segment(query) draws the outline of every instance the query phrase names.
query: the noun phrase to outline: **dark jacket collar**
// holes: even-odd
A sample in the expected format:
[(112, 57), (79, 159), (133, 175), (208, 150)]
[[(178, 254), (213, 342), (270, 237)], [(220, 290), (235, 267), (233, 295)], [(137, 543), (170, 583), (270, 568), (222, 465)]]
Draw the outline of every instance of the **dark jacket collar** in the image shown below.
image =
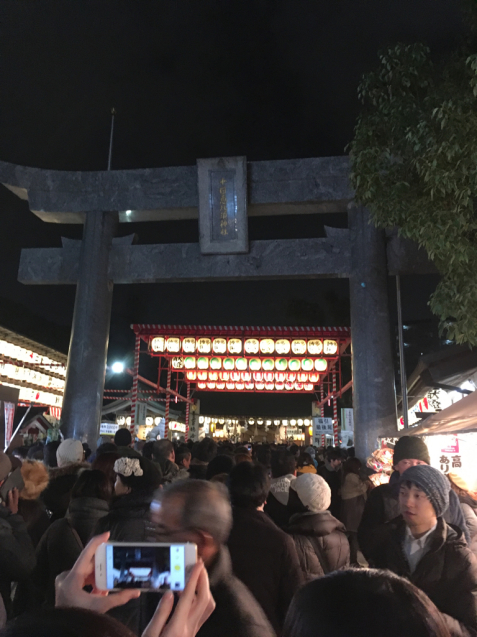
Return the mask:
[(67, 517), (71, 518), (77, 516), (82, 518), (85, 514), (88, 516), (93, 516), (96, 514), (103, 515), (109, 512), (109, 504), (104, 500), (92, 497), (80, 497), (71, 500), (68, 508)]
[(132, 491), (132, 492), (114, 499), (111, 504), (110, 511), (124, 511), (124, 509), (149, 509), (151, 503), (153, 498), (153, 493), (146, 491)]
[[(462, 544), (462, 546), (466, 546), (466, 542), (463, 538), (463, 533), (459, 528), (447, 524), (443, 518), (439, 517), (437, 521), (437, 526), (432, 536), (428, 553), (430, 554), (438, 552), (446, 543), (451, 543)], [(393, 526), (393, 536), (400, 546), (403, 544), (406, 531), (406, 523), (401, 515), (389, 523), (389, 524)]]
[(230, 554), (226, 546), (221, 546), (212, 564), (208, 569), (208, 573), (211, 589), (218, 587), (222, 582), (232, 576), (232, 564)]

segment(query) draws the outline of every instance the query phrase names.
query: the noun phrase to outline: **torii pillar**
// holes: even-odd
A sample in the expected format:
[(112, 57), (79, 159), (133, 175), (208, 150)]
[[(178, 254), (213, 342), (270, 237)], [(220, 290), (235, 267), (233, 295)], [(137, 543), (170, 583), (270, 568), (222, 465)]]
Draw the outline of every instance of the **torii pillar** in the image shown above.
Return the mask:
[(394, 379), (394, 369), (391, 346), (391, 331), (389, 314), (387, 289), (388, 267), (386, 253), (385, 233), (374, 226), (366, 209), (351, 202), (349, 206), (349, 224), (351, 251), (351, 268), (349, 277), (351, 321), (353, 386), (353, 403), (355, 430), (355, 446), (356, 456), (363, 460), (376, 448), (376, 441), (379, 435), (394, 436), (397, 431), (396, 405)]
[(64, 435), (68, 438), (76, 438), (88, 443), (91, 448), (95, 449), (99, 433), (108, 348), (113, 288), (113, 282), (109, 276), (110, 253), (118, 222), (118, 212), (98, 212), (86, 212), (80, 255), (80, 259), (70, 343), (61, 421)]

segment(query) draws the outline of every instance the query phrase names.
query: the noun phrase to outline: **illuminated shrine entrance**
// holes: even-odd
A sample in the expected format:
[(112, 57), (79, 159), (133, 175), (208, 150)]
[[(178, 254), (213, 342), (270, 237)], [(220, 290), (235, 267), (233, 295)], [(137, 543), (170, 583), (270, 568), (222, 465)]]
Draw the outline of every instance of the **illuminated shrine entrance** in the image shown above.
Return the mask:
[[(198, 419), (190, 418), (191, 409), (194, 405), (194, 393), (203, 391), (271, 394), (275, 393), (308, 394), (319, 410), (327, 403), (333, 404), (333, 431), (335, 442), (338, 443), (338, 418), (337, 399), (353, 385), (351, 380), (343, 386), (342, 379), (342, 358), (350, 355), (351, 338), (349, 327), (266, 327), (190, 326), (137, 324), (132, 326), (136, 338), (132, 393), (131, 429), (135, 430), (138, 420), (138, 405), (149, 400), (165, 400), (165, 426), (164, 435), (168, 438), (170, 405), (171, 399), (186, 402), (185, 422), (186, 426), (185, 438), (198, 439)], [(145, 380), (139, 373), (140, 357), (143, 353), (158, 359), (158, 384)], [(147, 398), (138, 388), (140, 380), (152, 387)]]

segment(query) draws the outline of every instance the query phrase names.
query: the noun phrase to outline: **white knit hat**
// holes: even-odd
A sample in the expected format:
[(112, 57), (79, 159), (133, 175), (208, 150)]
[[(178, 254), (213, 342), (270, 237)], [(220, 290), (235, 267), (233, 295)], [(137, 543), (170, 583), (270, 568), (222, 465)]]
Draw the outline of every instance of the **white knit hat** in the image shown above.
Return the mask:
[(57, 459), (58, 467), (62, 467), (66, 465), (81, 462), (83, 461), (83, 456), (84, 450), (81, 441), (72, 439), (65, 439), (59, 446), (56, 453)]
[(328, 509), (331, 503), (331, 491), (327, 482), (320, 475), (309, 473), (304, 473), (290, 483), (290, 488), (295, 490), (302, 504), (308, 508), (310, 512), (316, 513)]

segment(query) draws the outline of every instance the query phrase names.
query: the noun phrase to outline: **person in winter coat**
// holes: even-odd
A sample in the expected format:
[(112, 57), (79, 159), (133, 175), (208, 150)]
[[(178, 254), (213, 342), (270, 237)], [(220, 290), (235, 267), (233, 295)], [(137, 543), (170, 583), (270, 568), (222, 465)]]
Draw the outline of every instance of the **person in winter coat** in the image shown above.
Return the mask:
[(92, 535), (95, 527), (99, 520), (109, 513), (109, 503), (112, 494), (109, 482), (105, 474), (97, 470), (84, 470), (78, 478), (73, 488), (70, 503), (65, 517), (53, 522), (41, 539), (36, 552), (37, 564), (33, 574), (33, 580), (46, 604), (53, 607), (55, 603), (55, 578), (62, 572), (71, 569), (82, 550)]
[(84, 452), (82, 444), (79, 440), (69, 439), (65, 439), (59, 446), (56, 452), (58, 467), (50, 469), (50, 480), (48, 486), (42, 493), (41, 497), (50, 516), (50, 521), (52, 522), (65, 516), (71, 497), (71, 493), (74, 485), (81, 471), (91, 468), (89, 464), (84, 462)]
[[(384, 531), (385, 524), (397, 517), (400, 513), (398, 497), (399, 493), (398, 481), (404, 472), (413, 466), (430, 465), (430, 456), (426, 445), (420, 438), (408, 436), (402, 436), (395, 445), (393, 461), (395, 470), (391, 477), (389, 484), (380, 485), (369, 492), (358, 532), (358, 541), (361, 549), (368, 562), (374, 546)], [(444, 518), (447, 523), (457, 527), (462, 531), (467, 542), (470, 546), (470, 537), (464, 517), (457, 495), (451, 490), (449, 484), (449, 506), (444, 514)]]
[(264, 467), (245, 462), (233, 468), (229, 477), (228, 484), (232, 505), (233, 525), (227, 544), (231, 556), (233, 572), (248, 588), (262, 607), (277, 634), (281, 634), (286, 613), (294, 594), (302, 584), (304, 580), (294, 542), (288, 535), (277, 527), (263, 511), (264, 504), (268, 494), (270, 481)]
[(340, 521), (333, 517), (328, 509), (331, 501), (331, 491), (329, 486), (321, 476), (310, 474), (302, 474), (291, 483), (290, 488), (298, 497), (303, 512), (292, 515), (288, 526), (286, 530), (294, 539), (303, 572), (307, 581), (324, 575), (333, 571), (348, 567), (350, 559), (350, 550), (345, 527)]
[(199, 479), (206, 480), (207, 466), (213, 459), (217, 454), (217, 443), (210, 438), (206, 437), (199, 442), (194, 443), (191, 452), (191, 462), (189, 468), (189, 477), (193, 479)]
[(309, 473), (316, 474), (317, 472), (313, 459), (310, 454), (306, 452), (302, 452), (299, 456), (297, 462), (297, 476), (305, 473)]
[[(9, 495), (5, 506), (0, 504), (0, 594), (8, 617), (12, 617), (11, 588), (12, 582), (20, 582), (28, 579), (35, 566), (35, 551), (25, 523), (18, 511), (18, 492), (15, 488)], [(10, 473), (12, 465), (7, 455), (0, 451), (0, 487), (4, 482)]]
[(342, 455), (340, 449), (332, 448), (326, 452), (324, 465), (318, 468), (317, 473), (322, 477), (323, 477), (330, 487), (331, 491), (331, 495), (330, 512), (334, 517), (339, 518), (341, 511), (341, 477)]
[(109, 531), (111, 541), (142, 542), (146, 541), (150, 506), (154, 492), (159, 486), (161, 482), (161, 475), (159, 469), (151, 462), (144, 458), (121, 457), (115, 461), (114, 468), (117, 477), (115, 482), (114, 495), (109, 514), (102, 518), (97, 524), (95, 530), (95, 535)]
[[(197, 633), (197, 637), (271, 637), (275, 634), (264, 612), (249, 590), (233, 573), (230, 556), (226, 543), (232, 524), (232, 511), (226, 488), (221, 484), (203, 480), (179, 480), (156, 492), (156, 501), (152, 509), (152, 519), (156, 529), (156, 540), (164, 542), (192, 542), (197, 544), (199, 556), (203, 561), (208, 573), (210, 584), (210, 589), (216, 605), (215, 609)], [(155, 602), (151, 610), (155, 610)]]
[(399, 503), (401, 515), (386, 525), (386, 530), (375, 544), (371, 552), (373, 563), (379, 568), (388, 569), (398, 575), (405, 577), (429, 596), (442, 614), (453, 637), (477, 634), (477, 559), (466, 545), (462, 531), (448, 525), (442, 517), (449, 504), (449, 483), (442, 473), (430, 466), (423, 465), (410, 467), (399, 479)]
[(280, 449), (271, 453), (271, 479), (270, 490), (264, 510), (275, 523), (279, 527), (283, 529), (288, 525), (291, 515), (291, 511), (288, 506), (290, 487), (290, 483), (296, 478), (296, 459), (295, 455), (285, 449)]
[(24, 483), (24, 487), (19, 494), (18, 510), (25, 522), (34, 546), (36, 548), (42, 536), (50, 524), (50, 520), (43, 502), (40, 498), (41, 494), (48, 486), (49, 478), (48, 470), (41, 461), (25, 460), (22, 465), (21, 470), (22, 476)]
[(357, 533), (364, 509), (367, 493), (372, 483), (363, 480), (360, 475), (362, 466), (360, 460), (356, 458), (349, 458), (345, 463), (343, 469), (343, 482), (341, 490), (341, 514), (340, 518), (347, 530), (351, 554), (350, 558), (352, 565), (358, 565), (358, 546)]
[(471, 493), (467, 484), (462, 477), (455, 473), (450, 473), (446, 475), (451, 485), (452, 490), (457, 494), (469, 533), (471, 541), (470, 543), (470, 547), (473, 553), (477, 555), (477, 501)]

